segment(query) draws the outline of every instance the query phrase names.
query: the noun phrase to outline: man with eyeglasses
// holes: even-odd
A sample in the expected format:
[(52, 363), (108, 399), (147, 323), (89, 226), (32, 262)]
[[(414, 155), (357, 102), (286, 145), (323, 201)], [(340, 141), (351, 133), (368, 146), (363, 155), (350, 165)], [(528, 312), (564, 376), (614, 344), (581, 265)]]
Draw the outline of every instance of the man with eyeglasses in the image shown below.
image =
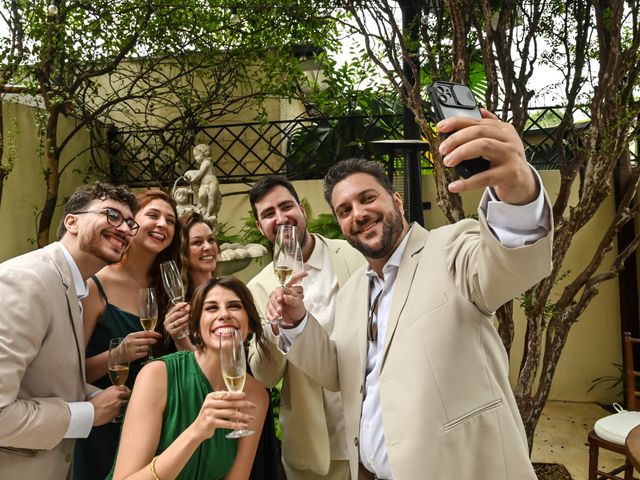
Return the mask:
[(105, 424), (120, 414), (129, 396), (126, 387), (113, 387), (100, 391), (85, 382), (85, 349), (80, 300), (87, 294), (85, 281), (104, 266), (119, 261), (139, 227), (133, 219), (137, 206), (134, 195), (126, 187), (97, 183), (77, 189), (65, 205), (57, 233), (58, 241), (0, 264), (0, 478), (57, 479), (71, 478), (71, 466), (75, 438), (85, 438), (93, 426)]
[(280, 348), (287, 352), (286, 358), (326, 388), (342, 392), (351, 472), (353, 478), (408, 480), (427, 478), (448, 479), (535, 480), (522, 421), (508, 379), (508, 357), (493, 324), (493, 313), (503, 304), (521, 294), (550, 273), (552, 237), (551, 209), (538, 175), (526, 162), (523, 145), (515, 129), (484, 110), (481, 121), (458, 116), (440, 122), (437, 129), (451, 134), (439, 147), (448, 168), (468, 159), (482, 157), (490, 162), (489, 170), (448, 184), (454, 194), (482, 187), (485, 191), (478, 210), (480, 220), (467, 219), (429, 231), (404, 219), (402, 197), (395, 192), (380, 163), (361, 159), (347, 159), (331, 167), (324, 179), (324, 193), (348, 242), (367, 257), (368, 267), (353, 274), (336, 299), (336, 316), (351, 320), (337, 323), (330, 338), (304, 307), (299, 286), (274, 291), (269, 300), (269, 319), (281, 315), (288, 326), (281, 330)]

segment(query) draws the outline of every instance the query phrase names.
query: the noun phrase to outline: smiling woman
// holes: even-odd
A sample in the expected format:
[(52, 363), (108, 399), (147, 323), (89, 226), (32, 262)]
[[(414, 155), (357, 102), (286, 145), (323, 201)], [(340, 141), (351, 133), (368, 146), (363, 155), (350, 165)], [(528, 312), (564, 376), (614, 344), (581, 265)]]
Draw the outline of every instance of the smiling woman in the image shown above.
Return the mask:
[[(107, 367), (109, 339), (119, 337), (124, 337), (130, 363), (130, 372), (126, 385), (131, 389), (144, 361), (153, 349), (156, 356), (176, 349), (163, 326), (168, 299), (162, 286), (158, 265), (163, 261), (177, 258), (177, 247), (179, 240), (179, 228), (175, 203), (171, 197), (159, 190), (149, 190), (136, 196), (140, 208), (134, 218), (126, 218), (120, 213), (108, 208), (96, 212), (84, 211), (78, 213), (93, 213), (106, 216), (105, 228), (100, 232), (101, 237), (112, 239), (128, 230), (130, 234), (137, 233), (130, 240), (129, 248), (120, 262), (104, 268), (88, 282), (89, 295), (83, 301), (84, 312), (83, 317), (86, 346), (86, 371), (87, 381), (101, 388), (110, 385)], [(89, 437), (76, 442), (74, 469), (74, 479), (87, 479), (104, 478), (112, 467), (119, 438), (120, 424), (108, 424), (93, 429)], [(157, 331), (145, 331), (142, 327), (138, 313), (138, 291), (150, 287), (154, 288), (157, 295), (158, 311)]]
[[(226, 276), (206, 281), (196, 291), (188, 324), (197, 350), (176, 352), (146, 366), (141, 371), (127, 410), (114, 473), (107, 478), (121, 479), (137, 473), (157, 478), (212, 479), (233, 478), (248, 479), (251, 471), (268, 405), (268, 396), (263, 386), (248, 374), (242, 391), (228, 391), (223, 378), (220, 355), (220, 337), (223, 332), (239, 331), (244, 339), (251, 331), (262, 343), (262, 328), (252, 296), (245, 285), (234, 277)], [(235, 440), (224, 438), (229, 431), (242, 428), (253, 430), (255, 434)]]

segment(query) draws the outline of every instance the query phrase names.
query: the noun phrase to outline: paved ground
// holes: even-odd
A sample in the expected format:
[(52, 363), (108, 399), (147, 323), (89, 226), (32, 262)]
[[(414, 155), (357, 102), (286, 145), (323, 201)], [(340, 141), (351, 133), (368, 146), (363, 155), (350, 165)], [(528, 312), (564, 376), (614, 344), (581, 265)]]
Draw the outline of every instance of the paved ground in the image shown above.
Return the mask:
[[(610, 413), (595, 403), (584, 403), (549, 401), (546, 405), (536, 430), (532, 455), (532, 462), (558, 463), (563, 464), (571, 474), (573, 480), (586, 480), (588, 476), (588, 455), (587, 434), (593, 427), (595, 420)], [(600, 464), (610, 469), (622, 463), (622, 457), (613, 453), (601, 450), (599, 458)]]

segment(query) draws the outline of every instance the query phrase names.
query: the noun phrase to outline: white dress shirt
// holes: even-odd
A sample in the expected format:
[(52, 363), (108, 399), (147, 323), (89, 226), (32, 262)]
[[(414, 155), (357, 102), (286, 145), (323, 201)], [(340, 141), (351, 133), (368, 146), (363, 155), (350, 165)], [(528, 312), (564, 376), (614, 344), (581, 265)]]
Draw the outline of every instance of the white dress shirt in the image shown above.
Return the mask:
[[(66, 402), (70, 411), (70, 422), (64, 438), (87, 438), (93, 425), (94, 417), (94, 408), (92, 403), (86, 401), (84, 402)], [(71, 271), (77, 297), (80, 307), (81, 317), (83, 312), (81, 300), (88, 295), (88, 291), (87, 286), (73, 258), (65, 246), (61, 242), (59, 244), (69, 265)]]

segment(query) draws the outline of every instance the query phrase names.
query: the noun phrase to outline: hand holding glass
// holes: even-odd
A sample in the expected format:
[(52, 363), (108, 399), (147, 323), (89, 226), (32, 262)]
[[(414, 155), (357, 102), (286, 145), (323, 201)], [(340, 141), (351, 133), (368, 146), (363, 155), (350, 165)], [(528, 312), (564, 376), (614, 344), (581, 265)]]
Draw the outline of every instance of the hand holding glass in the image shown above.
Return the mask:
[[(169, 298), (173, 305), (177, 304), (184, 301), (185, 291), (184, 285), (177, 266), (174, 260), (168, 260), (160, 264), (161, 275), (165, 289)], [(185, 328), (182, 334), (177, 339), (182, 339), (188, 337), (190, 332), (188, 328)]]
[[(220, 338), (220, 360), (222, 373), (224, 381), (229, 391), (239, 392), (243, 390), (246, 377), (246, 362), (244, 346), (241, 334), (239, 330), (229, 330), (221, 333)], [(238, 438), (254, 434), (253, 430), (244, 429), (234, 430), (225, 436), (227, 438)]]
[[(120, 386), (124, 385), (128, 377), (129, 371), (129, 359), (126, 344), (123, 337), (119, 337), (110, 339), (108, 355), (108, 371), (109, 377), (113, 385)], [(112, 422), (122, 422), (123, 416), (121, 415), (112, 419)]]
[[(155, 288), (144, 288), (139, 290), (139, 313), (141, 326), (146, 331), (154, 331), (157, 322), (158, 310)], [(149, 350), (149, 355), (147, 361), (153, 360), (152, 350), (150, 345)]]
[[(276, 240), (274, 247), (273, 264), (275, 274), (278, 278), (281, 288), (284, 288), (285, 284), (292, 274), (302, 270), (302, 251), (297, 239), (296, 228), (294, 225), (279, 225)], [(282, 324), (282, 319), (281, 317), (276, 320), (276, 324)]]

